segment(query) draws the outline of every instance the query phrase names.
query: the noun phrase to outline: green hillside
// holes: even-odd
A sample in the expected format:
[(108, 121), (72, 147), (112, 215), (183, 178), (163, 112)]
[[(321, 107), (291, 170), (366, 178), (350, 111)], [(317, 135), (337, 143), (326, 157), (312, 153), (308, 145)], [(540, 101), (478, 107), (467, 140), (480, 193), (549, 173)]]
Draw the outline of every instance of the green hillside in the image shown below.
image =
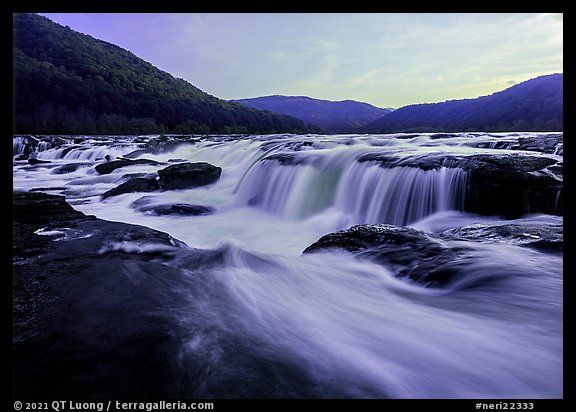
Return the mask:
[(15, 14), (13, 21), (14, 111), (14, 133), (122, 134), (171, 132), (176, 133), (302, 133), (307, 131), (303, 122), (293, 117), (250, 109), (238, 103), (224, 101), (204, 92), (182, 79), (178, 79), (117, 46), (74, 31), (36, 14)]

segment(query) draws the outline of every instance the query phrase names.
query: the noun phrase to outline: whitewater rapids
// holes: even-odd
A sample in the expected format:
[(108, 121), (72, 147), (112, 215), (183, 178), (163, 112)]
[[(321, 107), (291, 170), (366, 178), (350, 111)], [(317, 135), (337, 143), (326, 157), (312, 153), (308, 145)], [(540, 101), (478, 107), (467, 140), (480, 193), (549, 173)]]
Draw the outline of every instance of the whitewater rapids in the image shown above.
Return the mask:
[[(466, 267), (468, 277), (464, 283), (444, 288), (431, 288), (395, 277), (392, 269), (339, 251), (303, 255), (301, 251), (324, 235), (359, 223), (405, 225), (432, 233), (473, 223), (502, 222), (499, 217), (474, 215), (463, 212), (468, 173), (454, 166), (427, 170), (403, 166), (384, 168), (373, 162), (358, 162), (360, 156), (382, 150), (401, 156), (447, 153), (491, 153), (504, 150), (490, 148), (512, 139), (512, 135), (460, 135), (443, 139), (424, 134), (416, 136), (259, 136), (248, 138), (215, 138), (176, 147), (174, 151), (141, 154), (144, 158), (167, 164), (174, 161), (207, 162), (223, 168), (221, 178), (214, 184), (193, 189), (146, 193), (128, 193), (102, 200), (99, 195), (116, 186), (122, 175), (154, 173), (159, 167), (143, 164), (118, 169), (107, 175), (100, 175), (93, 169), (106, 155), (123, 156), (143, 147), (140, 139), (95, 139), (53, 148), (42, 146), (35, 157), (52, 162), (35, 166), (14, 162), (14, 190), (48, 189), (48, 193), (62, 194), (75, 209), (107, 220), (142, 225), (168, 233), (191, 248), (209, 252), (212, 258), (198, 267), (187, 267), (186, 260), (171, 263), (190, 274), (189, 308), (161, 314), (180, 327), (181, 346), (176, 360), (183, 370), (201, 370), (196, 388), (181, 388), (181, 392), (200, 397), (214, 396), (217, 383), (227, 379), (242, 381), (239, 397), (434, 398), (563, 398), (563, 275), (562, 256), (502, 242), (447, 241), (451, 245), (464, 244), (474, 250), (466, 261), (453, 261), (454, 267)], [(211, 207), (215, 213), (201, 216), (158, 216), (145, 211), (142, 206), (182, 203)], [(235, 358), (227, 347), (231, 336), (253, 351), (258, 361), (248, 366)], [(560, 216), (544, 215), (525, 217), (541, 225), (562, 223)], [(257, 380), (269, 374), (282, 383), (278, 391)], [(76, 162), (79, 167), (68, 173), (57, 173), (58, 167)], [(123, 244), (132, 253), (148, 246)], [(23, 149), (23, 141), (14, 140), (15, 155)], [(138, 273), (125, 272), (124, 276), (138, 277)]]

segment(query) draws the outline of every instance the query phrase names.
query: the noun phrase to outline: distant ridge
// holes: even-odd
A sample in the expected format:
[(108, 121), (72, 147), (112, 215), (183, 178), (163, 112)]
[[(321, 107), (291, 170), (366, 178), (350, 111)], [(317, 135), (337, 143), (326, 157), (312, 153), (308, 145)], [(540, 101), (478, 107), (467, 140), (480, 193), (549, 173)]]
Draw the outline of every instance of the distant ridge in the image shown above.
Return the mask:
[(14, 133), (114, 134), (159, 133), (164, 132), (187, 133), (301, 133), (309, 131), (301, 120), (286, 115), (266, 113), (211, 96), (187, 82), (157, 68), (120, 47), (77, 32), (36, 14), (13, 14), (14, 121)]
[(552, 74), (535, 78), (518, 84), (499, 92), (474, 99), (453, 100), (440, 103), (418, 104), (403, 107), (363, 127), (363, 133), (429, 132), (488, 131), (563, 131), (563, 74)]
[(371, 122), (391, 112), (391, 109), (380, 108), (369, 104), (352, 100), (332, 101), (312, 98), (305, 96), (293, 96), (274, 95), (233, 100), (249, 107), (293, 116), (308, 124), (316, 125), (328, 133), (355, 133)]

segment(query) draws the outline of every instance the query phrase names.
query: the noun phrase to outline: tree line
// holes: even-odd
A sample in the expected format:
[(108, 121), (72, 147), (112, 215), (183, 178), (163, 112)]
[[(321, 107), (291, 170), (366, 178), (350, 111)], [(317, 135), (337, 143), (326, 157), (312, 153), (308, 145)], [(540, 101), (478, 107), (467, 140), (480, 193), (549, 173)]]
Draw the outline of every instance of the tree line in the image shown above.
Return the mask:
[(205, 93), (184, 80), (173, 77), (118, 46), (81, 34), (35, 14), (15, 14), (13, 27), (14, 109), (14, 133), (95, 134), (194, 133), (304, 133), (314, 130), (295, 117), (250, 109), (238, 103), (224, 101)]

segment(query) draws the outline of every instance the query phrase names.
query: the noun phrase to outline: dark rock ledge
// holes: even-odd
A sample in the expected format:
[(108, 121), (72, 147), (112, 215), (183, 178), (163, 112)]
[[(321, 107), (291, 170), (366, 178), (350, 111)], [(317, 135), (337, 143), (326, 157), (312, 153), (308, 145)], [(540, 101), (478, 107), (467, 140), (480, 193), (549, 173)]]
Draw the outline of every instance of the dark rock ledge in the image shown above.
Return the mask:
[(455, 275), (451, 262), (462, 261), (465, 257), (469, 249), (465, 247), (452, 247), (445, 244), (441, 238), (409, 227), (402, 227), (386, 224), (378, 225), (357, 225), (345, 230), (325, 235), (304, 250), (304, 254), (313, 253), (337, 249), (348, 251), (361, 258), (367, 258), (385, 266), (392, 270), (395, 276), (402, 278), (407, 278), (427, 286), (441, 286), (450, 282)]
[(558, 217), (551, 216), (555, 221), (529, 223), (524, 220), (470, 225), (448, 230), (436, 235), (406, 227), (401, 227), (388, 224), (370, 225), (366, 224), (354, 226), (348, 229), (325, 235), (304, 250), (304, 254), (335, 250), (343, 250), (351, 253), (360, 258), (365, 258), (383, 265), (392, 270), (395, 276), (409, 279), (428, 287), (441, 287), (448, 284), (462, 276), (466, 265), (471, 264), (478, 254), (473, 243), (501, 243), (534, 249), (544, 253), (563, 254), (563, 225)]
[(101, 195), (103, 199), (125, 193), (140, 192), (151, 192), (163, 190), (187, 189), (211, 184), (217, 181), (220, 177), (222, 168), (203, 162), (194, 163), (186, 162), (172, 165), (157, 171), (157, 177), (141, 177), (133, 178), (106, 192)]
[(181, 271), (164, 263), (173, 256), (186, 251), (184, 245), (164, 233), (139, 226), (105, 221), (76, 211), (60, 196), (38, 193), (14, 192), (13, 253), (13, 347), (14, 395), (18, 398), (71, 398), (126, 397), (141, 398), (177, 396), (172, 380), (166, 378), (175, 374), (175, 339), (160, 309), (168, 304), (178, 307), (186, 302), (180, 294), (172, 292), (175, 284), (182, 281)]
[(212, 275), (211, 269), (220, 268), (227, 252), (225, 248), (210, 250), (191, 249), (164, 233), (141, 226), (106, 221), (77, 212), (66, 203), (63, 197), (40, 193), (22, 193), (14, 192), (13, 312), (13, 395), (15, 399), (107, 399), (310, 398), (342, 396), (341, 388), (320, 382), (303, 365), (287, 357), (269, 355), (277, 352), (270, 342), (250, 333), (238, 324), (237, 301)]
[(467, 186), (464, 210), (473, 213), (488, 215), (498, 215), (510, 219), (517, 218), (528, 213), (542, 213), (563, 215), (563, 187), (562, 162), (554, 158), (538, 154), (531, 155), (516, 153), (504, 153), (478, 154), (466, 156), (441, 153), (404, 157), (386, 153), (371, 153), (359, 157), (358, 162), (374, 162), (385, 168), (404, 166), (430, 170), (442, 167), (462, 169), (467, 172)]

